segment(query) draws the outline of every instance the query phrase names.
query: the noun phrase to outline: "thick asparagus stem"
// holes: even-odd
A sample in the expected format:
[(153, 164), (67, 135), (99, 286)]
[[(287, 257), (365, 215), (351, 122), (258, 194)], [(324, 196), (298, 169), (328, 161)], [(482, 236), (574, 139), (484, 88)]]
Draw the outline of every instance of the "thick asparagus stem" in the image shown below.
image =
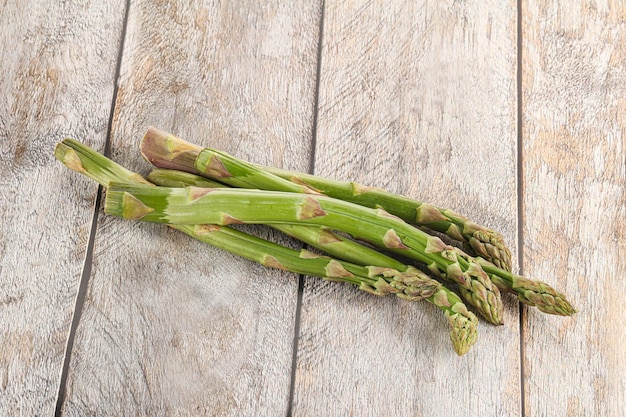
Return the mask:
[(189, 187), (185, 189), (163, 187), (155, 188), (120, 184), (111, 184), (105, 203), (105, 212), (129, 219), (176, 224), (202, 224), (206, 223), (224, 225), (237, 223), (280, 224), (307, 224), (324, 226), (350, 234), (354, 237), (369, 241), (378, 246), (424, 262), (441, 276), (459, 282), (462, 297), (471, 304), (486, 318), (494, 324), (502, 324), (502, 305), (498, 288), (491, 282), (478, 263), (458, 249), (446, 245), (439, 239), (409, 225), (400, 219), (379, 209), (371, 209), (351, 203), (324, 196), (245, 189), (212, 189)]
[(448, 290), (440, 283), (428, 277), (415, 268), (403, 273), (389, 268), (373, 267), (365, 267), (314, 254), (305, 250), (298, 252), (227, 227), (222, 227), (215, 225), (177, 225), (178, 229), (199, 240), (257, 262), (267, 267), (277, 268), (302, 274), (355, 284), (362, 290), (380, 296), (392, 294), (409, 301), (427, 300), (443, 310), (450, 326), (450, 336), (456, 353), (462, 356), (477, 341), (477, 318), (465, 306), (458, 296)]
[(106, 187), (112, 181), (151, 184), (142, 177), (142, 176), (126, 169), (119, 165), (85, 145), (73, 139), (67, 138), (56, 145), (54, 153), (55, 158), (61, 162), (67, 167), (88, 177)]
[[(324, 252), (329, 255), (339, 259), (360, 265), (374, 265), (406, 271), (407, 265), (376, 250), (370, 248), (336, 233), (329, 229), (321, 226), (311, 225), (283, 224), (270, 224), (271, 227)], [(193, 186), (208, 188), (228, 188), (228, 186), (209, 180), (204, 177), (182, 171), (156, 168), (147, 177), (150, 182), (162, 186), (180, 187)]]
[(176, 169), (205, 175), (236, 187), (262, 189), (276, 191), (290, 191), (310, 193), (318, 193), (372, 208), (381, 208), (411, 224), (422, 226), (444, 233), (456, 240), (462, 241), (467, 249), (506, 270), (511, 271), (511, 255), (500, 234), (495, 231), (480, 225), (451, 210), (438, 208), (430, 204), (414, 200), (376, 188), (364, 186), (353, 182), (341, 182), (307, 174), (251, 164), (219, 151), (208, 148), (204, 149), (172, 135), (154, 128), (149, 128), (142, 141), (141, 151), (145, 158), (157, 167)]
[[(567, 300), (565, 295), (543, 282), (529, 279), (499, 268), (487, 261), (478, 260), (482, 267), (499, 289), (515, 293), (519, 300), (524, 303), (533, 306), (546, 313), (566, 316), (572, 314), (576, 311)], [(176, 183), (180, 186), (187, 185), (211, 186), (217, 184), (208, 180), (203, 181), (202, 177), (178, 171), (168, 171), (162, 175), (172, 176), (172, 180), (180, 175), (180, 180)], [(298, 228), (302, 226), (282, 225), (273, 225), (282, 228), (284, 233), (291, 234), (289, 228)], [(397, 264), (391, 265), (386, 264), (383, 257), (376, 265), (383, 265), (402, 270), (402, 266)], [(355, 255), (350, 261), (358, 263), (358, 259), (366, 259), (357, 251)], [(337, 247), (337, 252), (330, 254), (339, 257), (342, 251), (347, 249)], [(306, 241), (303, 236), (293, 236), (301, 240)], [(315, 246), (327, 251), (327, 248)], [(393, 261), (391, 257), (384, 257)], [(184, 182), (184, 178), (189, 179)], [(314, 242), (309, 242), (314, 246)], [(325, 239), (330, 241), (333, 239)]]
[[(142, 140), (141, 151), (145, 158), (157, 166), (169, 168), (176, 167), (183, 170), (211, 177), (227, 184), (239, 187), (251, 187), (282, 191), (294, 191), (293, 183), (223, 153), (209, 149), (202, 150), (198, 147), (174, 136), (151, 127)], [(439, 276), (461, 283), (460, 293), (465, 300), (477, 308), (480, 313), (491, 322), (497, 324), (502, 324), (502, 306), (498, 289), (491, 283), (479, 266), (475, 265), (465, 277), (451, 275), (444, 271), (438, 271)], [(469, 257), (457, 250), (453, 251), (467, 267), (471, 262), (462, 260)], [(307, 187), (303, 190), (294, 190), (298, 192), (316, 193)], [(191, 161), (196, 155), (195, 166), (191, 167)], [(423, 261), (422, 256), (411, 256)]]
[(227, 186), (221, 183), (207, 179), (207, 178), (194, 174), (182, 171), (167, 169), (154, 168), (147, 176), (146, 179), (151, 183), (162, 186), (175, 187), (180, 187), (193, 186), (207, 188), (226, 188)]
[[(271, 224), (270, 226), (318, 249), (336, 258), (363, 266), (374, 265), (388, 269), (414, 274), (423, 280), (430, 280), (428, 276), (421, 271), (375, 250), (339, 235), (324, 227), (286, 224)], [(469, 311), (460, 298), (441, 283), (431, 297), (425, 299), (442, 309), (450, 325), (450, 336), (456, 351), (460, 356), (467, 351), (476, 340), (477, 334), (477, 317)], [(181, 171), (165, 169), (155, 169), (148, 176), (149, 180), (158, 185), (179, 187), (192, 185), (209, 188), (225, 188), (226, 186), (197, 175)], [(405, 297), (405, 293), (397, 293), (398, 297)], [(367, 286), (361, 286), (362, 290), (367, 290)]]
[[(430, 278), (417, 269), (408, 267), (402, 272), (387, 267), (355, 265), (330, 258), (312, 254), (307, 251), (298, 252), (230, 228), (213, 225), (169, 225), (199, 240), (271, 267), (286, 269), (303, 274), (344, 281), (358, 285), (362, 290), (378, 295), (384, 295), (393, 293), (402, 298), (414, 301), (424, 298), (443, 310), (450, 326), (450, 335), (456, 354), (463, 355), (476, 342), (478, 321), (475, 315), (468, 310), (458, 296), (447, 289), (440, 283)], [(55, 157), (71, 169), (89, 177), (106, 187), (112, 182), (152, 184), (143, 179), (140, 175), (127, 170), (114, 162), (76, 141), (67, 139), (56, 146)], [(154, 179), (164, 178), (158, 172), (151, 176)], [(195, 179), (185, 178), (185, 182)]]
[[(173, 135), (152, 128), (147, 132), (142, 145), (142, 154), (155, 156), (151, 160), (157, 164), (168, 164), (168, 161), (181, 169), (206, 175), (217, 175), (206, 167), (221, 166), (219, 176), (221, 181), (230, 181), (235, 177), (245, 177), (247, 170), (255, 172), (250, 181), (258, 188), (280, 190), (284, 184), (276, 180), (278, 178), (308, 187), (313, 191), (368, 207), (382, 208), (406, 221), (445, 233), (449, 236), (464, 243), (465, 247), (487, 261), (481, 262), (489, 277), (498, 287), (515, 293), (520, 301), (529, 305), (534, 305), (544, 312), (561, 315), (571, 315), (576, 311), (562, 294), (544, 282), (528, 279), (512, 273), (510, 252), (497, 232), (477, 224), (450, 210), (438, 208), (426, 203), (413, 200), (375, 188), (366, 187), (353, 182), (349, 183), (330, 180), (312, 175), (284, 170), (278, 168), (257, 166), (210, 149), (203, 150), (199, 147), (188, 143)], [(189, 165), (196, 154), (196, 166)], [(456, 251), (458, 256), (465, 258), (465, 253)], [(185, 154), (185, 158), (176, 158), (181, 152)]]
[(496, 231), (476, 223), (450, 209), (439, 208), (431, 204), (408, 198), (404, 196), (388, 192), (379, 188), (365, 186), (354, 182), (340, 182), (309, 174), (295, 172), (273, 167), (264, 167), (267, 172), (284, 179), (304, 185), (325, 195), (351, 202), (370, 208), (381, 208), (411, 224), (428, 228), (445, 234), (452, 239), (462, 242), (466, 251), (484, 258), (503, 269), (511, 271), (511, 254), (501, 234)]

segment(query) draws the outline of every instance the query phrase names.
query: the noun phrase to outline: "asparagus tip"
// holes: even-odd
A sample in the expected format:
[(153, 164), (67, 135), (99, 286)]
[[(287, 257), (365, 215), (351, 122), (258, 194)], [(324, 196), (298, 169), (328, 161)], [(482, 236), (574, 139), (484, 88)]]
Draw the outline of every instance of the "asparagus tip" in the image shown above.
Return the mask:
[(478, 338), (478, 333), (477, 328), (478, 324), (478, 320), (475, 315), (468, 311), (467, 314), (462, 314), (458, 313), (450, 314), (446, 312), (446, 316), (450, 325), (450, 336), (455, 352), (460, 356), (465, 355), (476, 342)]
[(567, 299), (565, 295), (544, 282), (536, 280), (532, 280), (521, 276), (514, 276), (512, 283), (512, 288), (517, 294), (519, 300), (524, 303), (532, 306), (536, 306), (542, 312), (555, 315), (566, 316), (570, 316), (578, 312)]

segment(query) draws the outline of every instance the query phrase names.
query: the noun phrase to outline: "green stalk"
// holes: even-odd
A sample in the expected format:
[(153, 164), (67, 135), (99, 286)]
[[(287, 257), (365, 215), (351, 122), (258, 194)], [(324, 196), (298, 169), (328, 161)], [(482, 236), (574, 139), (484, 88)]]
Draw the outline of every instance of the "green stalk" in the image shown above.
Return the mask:
[[(457, 354), (462, 355), (477, 341), (477, 319), (456, 295), (415, 268), (408, 268), (402, 272), (379, 266), (361, 266), (314, 254), (305, 250), (299, 252), (227, 227), (195, 224), (197, 225), (170, 225), (175, 228), (201, 241), (260, 263), (266, 266), (288, 270), (298, 273), (357, 284), (360, 289), (378, 295), (395, 294), (402, 298), (413, 301), (425, 298), (443, 311), (450, 325), (450, 336)], [(56, 146), (55, 157), (71, 169), (88, 176), (107, 188), (113, 182), (120, 182), (128, 184), (144, 184), (154, 190), (158, 189), (137, 174), (127, 170), (78, 142), (68, 139)], [(163, 178), (160, 173), (155, 173), (152, 178)]]
[(388, 192), (383, 189), (361, 185), (355, 182), (342, 182), (324, 178), (310, 174), (294, 172), (273, 167), (264, 167), (267, 172), (276, 176), (308, 187), (325, 195), (351, 202), (370, 208), (381, 208), (411, 224), (427, 228), (444, 234), (453, 239), (463, 243), (466, 251), (484, 258), (503, 269), (511, 270), (511, 254), (501, 234), (489, 228), (482, 226), (459, 214), (450, 209), (440, 208), (428, 203), (412, 199), (401, 195)]
[[(336, 198), (372, 208), (380, 208), (408, 222), (442, 232), (455, 239), (461, 241), (478, 256), (474, 261), (478, 261), (488, 273), (488, 277), (501, 289), (515, 293), (520, 301), (526, 304), (535, 306), (547, 313), (561, 315), (571, 315), (576, 311), (562, 294), (544, 282), (528, 279), (510, 272), (511, 268), (510, 252), (497, 232), (479, 225), (452, 211), (439, 208), (376, 188), (366, 187), (353, 182), (349, 183), (330, 180), (312, 175), (284, 170), (277, 168), (256, 166), (219, 152), (209, 149), (202, 149), (170, 134), (151, 128), (146, 134), (142, 143), (142, 153), (156, 165), (167, 165), (204, 175), (216, 175), (214, 171), (206, 168), (219, 166), (219, 181), (229, 181), (233, 178), (246, 176), (246, 169), (254, 170), (253, 178), (256, 188), (280, 190), (281, 184), (277, 178), (307, 187), (309, 193), (318, 192)], [(462, 264), (472, 263), (466, 254), (459, 251), (454, 251)], [(191, 165), (191, 160), (195, 160), (195, 165)], [(260, 174), (265, 174), (267, 181)], [(271, 182), (271, 187), (264, 187)]]
[(203, 149), (172, 135), (154, 128), (149, 128), (142, 141), (141, 150), (145, 158), (157, 167), (182, 170), (210, 177), (235, 187), (294, 192), (318, 193), (372, 208), (381, 208), (411, 224), (425, 227), (445, 234), (454, 239), (462, 242), (468, 250), (505, 270), (511, 271), (511, 255), (500, 234), (495, 231), (471, 221), (467, 218), (451, 210), (438, 208), (430, 204), (411, 199), (376, 188), (364, 186), (353, 182), (340, 182), (312, 175), (252, 164), (216, 150), (208, 148)]
[[(360, 265), (375, 265), (403, 271), (407, 271), (407, 265), (378, 251), (363, 245), (334, 232), (327, 228), (319, 226), (288, 224), (270, 224), (271, 227), (324, 252), (329, 255), (339, 259)], [(180, 187), (193, 186), (208, 188), (229, 188), (226, 185), (212, 181), (198, 175), (182, 171), (156, 168), (147, 177), (149, 181), (160, 186)]]
[[(157, 166), (168, 168), (176, 168), (210, 177), (235, 187), (258, 188), (282, 191), (313, 193), (317, 192), (305, 186), (304, 190), (293, 189), (294, 183), (286, 180), (218, 151), (207, 149), (202, 150), (196, 146), (159, 130), (150, 128), (142, 140), (141, 151), (146, 159)], [(460, 291), (463, 298), (478, 309), (481, 314), (491, 322), (495, 324), (502, 324), (502, 306), (498, 289), (490, 281), (478, 265), (468, 270), (470, 262), (460, 261), (466, 264), (463, 272), (472, 271), (476, 272), (464, 276), (448, 274), (446, 269), (442, 271), (437, 268), (432, 268), (441, 276), (462, 284)], [(430, 264), (419, 252), (415, 254), (404, 253), (413, 258)], [(195, 165), (190, 165), (195, 156)], [(460, 257), (467, 256), (459, 251)]]
[(450, 336), (456, 353), (463, 356), (477, 340), (477, 319), (465, 306), (459, 297), (448, 290), (441, 284), (415, 269), (402, 273), (393, 269), (369, 266), (365, 267), (314, 254), (306, 250), (296, 251), (239, 231), (231, 228), (214, 225), (177, 225), (178, 229), (199, 240), (261, 264), (268, 267), (281, 269), (305, 275), (316, 276), (326, 279), (354, 284), (364, 291), (381, 296), (392, 294), (409, 301), (427, 300), (443, 310), (450, 326)]
[[(418, 269), (406, 265), (397, 260), (333, 232), (326, 227), (286, 224), (271, 224), (270, 226), (318, 249), (338, 259), (363, 266), (374, 265), (388, 269), (414, 274), (423, 280), (431, 280), (428, 276)], [(451, 330), (450, 335), (457, 353), (466, 352), (475, 341), (477, 319), (467, 308), (458, 296), (443, 285), (439, 285), (437, 290), (432, 296), (425, 299), (443, 310), (446, 317), (450, 323)], [(208, 180), (201, 176), (181, 171), (156, 168), (148, 176), (149, 180), (158, 185), (180, 187), (193, 185), (208, 188), (226, 188), (227, 186)], [(366, 292), (368, 287), (360, 286)], [(406, 295), (398, 293), (399, 298)]]
[(478, 263), (458, 249), (446, 245), (439, 239), (409, 225), (400, 219), (380, 209), (372, 209), (325, 196), (243, 189), (212, 189), (189, 187), (185, 189), (164, 187), (158, 188), (120, 184), (111, 184), (105, 203), (105, 212), (128, 219), (175, 224), (202, 224), (206, 223), (224, 225), (239, 223), (274, 224), (306, 224), (323, 226), (347, 233), (358, 239), (369, 241), (378, 246), (420, 261), (428, 265), (442, 277), (453, 280), (460, 285), (459, 291), (464, 299), (475, 307), (486, 319), (495, 324), (502, 324), (502, 306), (499, 290), (489, 279)]
[(207, 188), (224, 188), (228, 186), (221, 183), (207, 179), (207, 178), (194, 174), (182, 171), (166, 169), (154, 168), (147, 176), (148, 181), (157, 185), (171, 187), (180, 187), (193, 186)]
[(88, 177), (97, 182), (105, 187), (111, 182), (125, 182), (151, 184), (140, 175), (128, 170), (113, 162), (108, 158), (100, 154), (89, 147), (73, 139), (67, 138), (56, 145), (54, 153), (55, 158), (61, 162), (67, 167)]
[[(484, 271), (491, 277), (493, 282), (501, 289), (510, 291), (516, 294), (519, 300), (525, 304), (533, 306), (546, 313), (567, 316), (573, 314), (575, 310), (562, 293), (543, 282), (529, 279), (502, 269), (486, 261), (478, 260)], [(336, 257), (341, 257), (342, 252), (352, 254), (348, 261), (358, 263), (360, 259), (369, 259), (369, 255), (364, 255), (359, 248), (352, 249), (348, 244), (340, 243), (341, 239), (348, 240), (327, 230), (328, 235), (322, 235), (312, 227), (308, 228), (297, 225), (282, 225), (274, 224), (272, 226), (302, 241), (310, 244)], [(378, 254), (376, 265), (386, 266), (402, 271), (402, 264), (394, 259), (386, 256), (376, 251), (371, 251)], [(182, 179), (178, 183), (207, 185), (211, 182), (203, 183), (201, 177), (191, 174), (179, 174), (169, 171), (169, 176), (178, 176)], [(456, 251), (458, 260), (465, 262), (465, 256), (460, 252), (447, 246), (448, 250)], [(333, 242), (326, 246), (320, 244), (320, 242)], [(189, 178), (189, 182), (182, 181), (183, 176)], [(309, 233), (311, 237), (307, 237), (305, 233)], [(334, 243), (337, 248), (332, 248)], [(438, 273), (437, 268), (433, 272)], [(437, 242), (432, 244), (441, 245)]]

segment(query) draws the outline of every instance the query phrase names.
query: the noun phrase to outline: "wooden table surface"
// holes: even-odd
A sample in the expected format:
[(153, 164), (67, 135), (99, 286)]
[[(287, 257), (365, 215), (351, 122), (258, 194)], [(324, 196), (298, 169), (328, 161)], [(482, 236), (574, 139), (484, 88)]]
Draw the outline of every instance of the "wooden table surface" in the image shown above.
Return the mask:
[[(113, 1), (4, 0), (0, 10), (0, 416), (554, 416), (626, 416), (626, 333), (622, 311), (626, 272), (626, 4), (622, 1), (335, 0), (287, 1), (269, 0)], [(138, 152), (138, 142), (150, 124), (198, 144), (215, 147), (250, 161), (374, 185), (458, 211), (503, 233), (513, 252), (516, 271), (548, 282), (568, 294), (580, 312), (569, 318), (545, 315), (506, 296), (504, 327), (481, 322), (479, 342), (462, 358), (451, 349), (444, 317), (430, 304), (369, 295), (351, 286), (269, 269), (202, 244), (164, 226), (126, 221), (103, 214), (99, 186), (60, 165), (53, 157), (54, 144), (68, 136), (85, 142), (128, 168), (145, 174), (150, 168)]]

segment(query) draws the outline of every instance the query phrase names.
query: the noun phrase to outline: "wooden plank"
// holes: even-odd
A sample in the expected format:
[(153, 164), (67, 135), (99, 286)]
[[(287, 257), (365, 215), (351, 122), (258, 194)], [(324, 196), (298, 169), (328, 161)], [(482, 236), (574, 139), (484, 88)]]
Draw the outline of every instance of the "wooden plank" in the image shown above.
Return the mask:
[[(325, 1), (318, 126), (315, 173), (343, 180), (356, 180), (454, 209), (501, 231), (515, 250), (516, 234), (516, 14), (515, 2), (339, 1)], [(520, 415), (519, 332), (517, 303), (507, 297), (505, 326), (497, 327), (481, 322), (479, 341), (467, 355), (459, 359), (452, 350), (443, 316), (433, 306), (423, 302), (413, 304), (394, 298), (376, 298), (349, 286), (307, 279), (304, 292), (293, 415), (311, 416), (380, 415), (442, 416), (461, 415)]]
[(524, 316), (524, 387), (527, 416), (567, 415), (626, 416), (626, 331), (623, 325), (621, 296), (626, 274), (626, 196), (626, 151), (624, 147), (626, 136), (626, 9), (622, 2), (602, 2), (574, 4), (565, 1), (549, 2), (527, 1), (523, 3), (523, 83), (524, 269), (531, 276), (543, 277), (568, 293), (581, 311), (573, 318), (567, 319), (541, 316), (532, 310)]
[[(298, 276), (268, 269), (211, 248), (163, 226), (133, 223), (100, 215), (91, 281), (71, 363), (64, 412), (68, 414), (270, 416), (285, 415), (289, 398)], [(138, 142), (148, 125), (154, 125), (198, 144), (210, 145), (255, 162), (307, 171), (310, 157), (320, 6), (313, 1), (295, 9), (286, 2), (181, 2), (138, 2), (131, 5), (113, 133), (112, 158), (131, 169), (147, 172), (148, 167), (138, 154)]]
[(83, 136), (91, 146), (102, 148), (106, 134), (124, 10), (117, 2), (103, 0), (89, 9), (71, 2), (60, 5), (55, 0), (4, 1), (0, 14), (0, 129), (0, 287), (0, 415), (53, 415), (67, 335), (72, 315), (93, 213), (93, 205), (97, 186), (76, 180), (53, 156), (54, 144), (67, 136)]

